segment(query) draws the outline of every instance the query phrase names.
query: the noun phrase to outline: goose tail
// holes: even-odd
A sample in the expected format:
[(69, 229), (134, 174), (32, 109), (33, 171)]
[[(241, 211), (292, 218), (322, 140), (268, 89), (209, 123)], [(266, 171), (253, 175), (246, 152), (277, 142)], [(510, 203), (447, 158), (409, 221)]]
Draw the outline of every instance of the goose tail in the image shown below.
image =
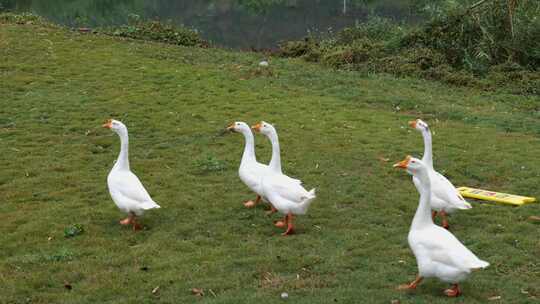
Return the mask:
[(156, 202), (152, 201), (148, 201), (141, 203), (140, 207), (144, 210), (155, 209), (162, 208)]
[(300, 205), (300, 209), (302, 214), (305, 214), (307, 211), (309, 207), (316, 197), (315, 190), (315, 188), (312, 188), (304, 197), (303, 195), (302, 200), (299, 205)]
[(476, 264), (471, 268), (473, 271), (476, 270), (483, 269), (489, 266), (490, 265), (489, 262), (487, 262), (482, 260), (478, 260)]

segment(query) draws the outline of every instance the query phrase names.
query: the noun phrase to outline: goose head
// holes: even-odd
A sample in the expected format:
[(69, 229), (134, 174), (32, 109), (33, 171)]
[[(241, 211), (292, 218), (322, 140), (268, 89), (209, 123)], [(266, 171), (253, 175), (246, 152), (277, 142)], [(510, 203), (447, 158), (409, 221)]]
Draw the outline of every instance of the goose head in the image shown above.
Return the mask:
[(409, 122), (409, 126), (419, 131), (428, 131), (429, 129), (429, 128), (428, 124), (420, 119), (415, 119), (417, 120), (411, 121)]
[(425, 164), (419, 159), (412, 157), (409, 155), (403, 160), (393, 165), (394, 168), (399, 168), (404, 169), (410, 174), (416, 176), (420, 176), (427, 175), (427, 168)]
[(117, 120), (112, 119), (108, 119), (102, 126), (102, 127), (110, 129), (116, 133), (119, 134), (127, 134), (127, 127), (121, 122)]
[(266, 122), (262, 121), (251, 127), (255, 132), (258, 132), (266, 136), (270, 136), (271, 134), (275, 134), (276, 132), (275, 128), (270, 124)]
[(241, 133), (250, 132), (250, 127), (244, 122), (235, 122), (231, 124), (225, 129), (232, 132), (236, 132)]

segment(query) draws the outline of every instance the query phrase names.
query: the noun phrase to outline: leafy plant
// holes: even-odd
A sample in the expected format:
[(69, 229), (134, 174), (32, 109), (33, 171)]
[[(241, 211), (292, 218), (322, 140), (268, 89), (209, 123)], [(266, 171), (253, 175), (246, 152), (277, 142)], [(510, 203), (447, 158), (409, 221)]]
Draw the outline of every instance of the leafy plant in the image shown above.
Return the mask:
[[(465, 1), (453, 1), (417, 1), (416, 7), (427, 15), (429, 20), (419, 27), (406, 27), (389, 19), (371, 17), (364, 23), (344, 29), (333, 36), (318, 39), (312, 36), (303, 40), (284, 43), (280, 46), (281, 55), (287, 57), (302, 57), (310, 61), (317, 61), (336, 68), (390, 73), (399, 76), (412, 76), (438, 80), (455, 85), (478, 86), (484, 89), (493, 89), (503, 86), (516, 93), (537, 94), (540, 60), (540, 1), (516, 2), (512, 0), (503, 0), (481, 1), (472, 6), (465, 5)], [(519, 70), (511, 75), (493, 75), (499, 72), (493, 67), (507, 63), (515, 63)]]
[(41, 17), (32, 13), (28, 13), (26, 12), (22, 13), (18, 13), (4, 12), (5, 13), (0, 13), (0, 23), (4, 23), (25, 24), (30, 24), (49, 25), (53, 25), (47, 22)]
[(226, 163), (222, 160), (218, 159), (214, 156), (213, 155), (209, 155), (196, 161), (195, 163), (198, 168), (200, 172), (204, 173), (215, 172), (219, 172), (223, 171), (227, 168)]
[(82, 225), (80, 224), (74, 224), (69, 226), (64, 229), (64, 236), (65, 238), (69, 238), (74, 237), (83, 233), (84, 233), (84, 229)]
[(103, 30), (104, 33), (116, 36), (125, 37), (135, 39), (155, 41), (171, 44), (186, 46), (206, 46), (209, 44), (202, 39), (197, 31), (183, 26), (177, 26), (170, 22), (163, 22), (155, 20), (151, 21), (143, 20), (137, 14), (130, 14), (128, 17), (129, 24), (114, 28), (107, 28)]

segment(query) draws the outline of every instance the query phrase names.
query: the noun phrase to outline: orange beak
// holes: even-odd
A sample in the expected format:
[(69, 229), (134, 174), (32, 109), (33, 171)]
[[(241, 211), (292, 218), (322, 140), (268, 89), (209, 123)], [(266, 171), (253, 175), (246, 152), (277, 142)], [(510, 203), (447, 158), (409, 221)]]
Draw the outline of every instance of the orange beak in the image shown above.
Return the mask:
[(235, 125), (236, 124), (232, 123), (225, 129), (229, 131), (234, 131), (234, 127)]
[(260, 131), (262, 127), (262, 124), (261, 123), (257, 123), (257, 124), (252, 126), (251, 128), (257, 132), (261, 132)]
[(411, 156), (409, 155), (403, 160), (402, 161), (397, 163), (392, 166), (395, 168), (400, 168), (405, 169), (407, 168), (411, 158)]
[(412, 121), (409, 121), (409, 126), (413, 128), (416, 128), (416, 124), (417, 124), (416, 120)]
[(102, 127), (111, 129), (112, 127), (112, 119), (108, 119), (110, 120), (107, 120), (105, 124), (102, 125)]

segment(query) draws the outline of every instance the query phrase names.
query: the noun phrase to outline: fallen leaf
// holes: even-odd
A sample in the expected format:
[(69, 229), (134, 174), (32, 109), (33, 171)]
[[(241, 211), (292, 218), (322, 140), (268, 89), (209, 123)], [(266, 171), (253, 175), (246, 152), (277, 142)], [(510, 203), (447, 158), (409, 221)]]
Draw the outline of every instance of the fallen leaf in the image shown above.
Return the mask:
[(153, 295), (157, 294), (160, 288), (158, 285), (157, 287), (156, 287), (152, 290), (152, 294), (155, 294)]
[(488, 300), (492, 301), (496, 300), (500, 300), (501, 298), (501, 296), (491, 296), (493, 297), (489, 297)]
[(540, 221), (540, 216), (530, 216), (528, 219), (532, 221)]
[(72, 290), (72, 285), (70, 283), (66, 282), (64, 282), (64, 287), (69, 290)]
[(198, 296), (202, 296), (200, 297), (204, 296), (204, 292), (202, 288), (192, 288), (191, 292), (193, 293), (191, 294)]
[(400, 300), (396, 299), (392, 300), (391, 299), (391, 304), (400, 304)]
[(379, 159), (379, 160), (384, 162), (388, 162), (391, 160), (389, 158), (385, 158), (381, 156), (377, 158)]

